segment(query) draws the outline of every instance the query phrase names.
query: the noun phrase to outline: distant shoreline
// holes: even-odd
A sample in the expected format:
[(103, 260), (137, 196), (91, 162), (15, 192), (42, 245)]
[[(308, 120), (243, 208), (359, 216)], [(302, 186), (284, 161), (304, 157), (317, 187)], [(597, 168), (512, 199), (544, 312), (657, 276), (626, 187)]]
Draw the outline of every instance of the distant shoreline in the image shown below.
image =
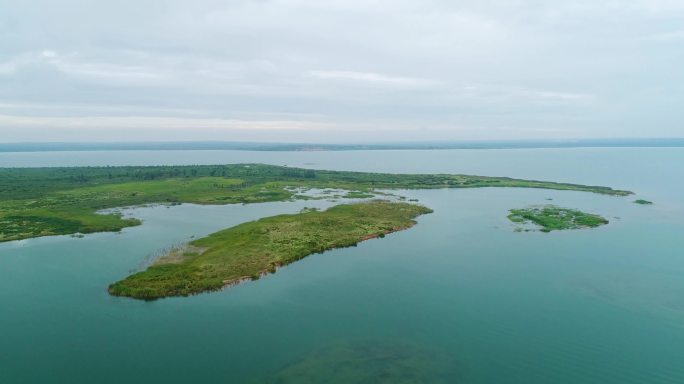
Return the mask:
[(649, 138), (645, 139), (614, 139), (540, 140), (463, 141), (441, 142), (387, 143), (351, 144), (297, 143), (237, 142), (208, 142), (204, 141), (190, 142), (116, 142), (110, 143), (88, 142), (16, 143), (0, 143), (0, 152), (43, 152), (66, 151), (111, 151), (134, 150), (229, 150), (252, 151), (292, 151), (296, 152), (319, 151), (397, 150), (437, 150), (460, 149), (534, 149), (557, 148), (642, 148), (665, 147), (684, 147), (684, 138)]

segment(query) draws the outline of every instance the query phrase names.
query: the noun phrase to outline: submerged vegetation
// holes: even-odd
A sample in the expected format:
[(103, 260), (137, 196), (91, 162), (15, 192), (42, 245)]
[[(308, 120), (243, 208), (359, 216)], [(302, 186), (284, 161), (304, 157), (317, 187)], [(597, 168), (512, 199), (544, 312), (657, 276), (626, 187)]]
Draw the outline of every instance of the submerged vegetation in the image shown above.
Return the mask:
[(315, 170), (258, 164), (235, 164), (230, 165), (175, 166), (34, 168), (0, 168), (0, 242), (50, 235), (116, 231), (129, 226), (139, 225), (140, 221), (115, 214), (97, 214), (104, 209), (155, 203), (177, 204), (182, 203), (215, 204), (252, 203), (287, 200), (297, 198), (296, 188), (331, 188), (350, 191), (344, 198), (366, 198), (379, 189), (403, 189), (515, 187), (581, 191), (620, 196), (630, 195), (629, 191), (615, 190), (607, 187), (480, 176), (436, 174), (393, 174)]
[(646, 205), (652, 205), (653, 203), (654, 202), (642, 199), (638, 199), (634, 201), (635, 204)]
[(239, 225), (190, 242), (187, 247), (175, 250), (164, 256), (146, 270), (132, 275), (109, 286), (110, 294), (148, 300), (169, 296), (182, 296), (219, 289), (246, 279), (257, 279), (263, 274), (275, 272), (278, 267), (286, 265), (312, 254), (336, 248), (353, 246), (362, 241), (411, 227), (415, 224), (414, 218), (433, 211), (420, 205), (375, 200), (368, 202), (338, 205), (325, 211), (305, 210), (297, 214), (273, 216)]
[[(511, 209), (508, 217), (512, 222), (520, 224), (534, 224), (541, 227), (540, 231), (545, 232), (549, 232), (555, 230), (560, 230), (590, 228), (601, 226), (609, 223), (608, 220), (598, 215), (590, 214), (577, 210), (559, 207), (551, 205), (546, 205), (519, 209)], [(523, 230), (519, 226), (518, 231)]]
[(336, 383), (412, 384), (428, 383), (441, 384), (454, 382), (448, 378), (458, 373), (453, 356), (439, 349), (424, 345), (407, 343), (395, 340), (372, 339), (347, 341), (340, 343), (328, 344), (322, 348), (316, 349), (284, 367), (265, 382), (271, 384)]
[(354, 199), (361, 199), (372, 198), (375, 196), (373, 195), (368, 193), (357, 191), (350, 191), (343, 196), (342, 195), (343, 198)]

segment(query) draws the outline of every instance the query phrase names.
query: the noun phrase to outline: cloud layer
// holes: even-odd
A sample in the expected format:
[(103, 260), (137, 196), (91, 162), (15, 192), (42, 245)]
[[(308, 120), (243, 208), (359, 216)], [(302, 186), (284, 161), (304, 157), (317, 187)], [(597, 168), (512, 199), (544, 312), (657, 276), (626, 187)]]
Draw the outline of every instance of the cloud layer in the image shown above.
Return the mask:
[(188, 1), (177, 0), (97, 2), (73, 0), (31, 2), (4, 0), (0, 20), (0, 141), (176, 140), (345, 141), (684, 136), (684, 71), (680, 69), (684, 56), (684, 2), (672, 0), (590, 1), (477, 0), (468, 1), (408, 0), (343, 1), (283, 0)]

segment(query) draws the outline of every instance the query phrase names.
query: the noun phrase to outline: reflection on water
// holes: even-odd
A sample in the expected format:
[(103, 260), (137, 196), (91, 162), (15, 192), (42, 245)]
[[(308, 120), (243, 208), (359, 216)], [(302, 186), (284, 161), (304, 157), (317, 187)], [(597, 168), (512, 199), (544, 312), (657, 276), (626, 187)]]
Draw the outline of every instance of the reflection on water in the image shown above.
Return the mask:
[(312, 352), (295, 362), (285, 367), (272, 377), (267, 383), (278, 384), (340, 383), (363, 384), (379, 383), (408, 384), (453, 382), (453, 376), (449, 375), (452, 380), (446, 381), (447, 373), (453, 369), (452, 360), (448, 354), (428, 347), (388, 340), (364, 340), (335, 344)]

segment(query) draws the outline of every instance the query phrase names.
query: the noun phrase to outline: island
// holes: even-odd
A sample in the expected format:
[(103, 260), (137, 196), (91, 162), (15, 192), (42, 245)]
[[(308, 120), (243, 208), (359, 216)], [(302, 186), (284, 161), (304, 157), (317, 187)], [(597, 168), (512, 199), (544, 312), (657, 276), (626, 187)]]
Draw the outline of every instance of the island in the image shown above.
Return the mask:
[(653, 203), (654, 202), (642, 199), (638, 199), (633, 201), (635, 204), (644, 205), (652, 205)]
[(145, 270), (134, 274), (109, 286), (109, 292), (113, 295), (149, 300), (170, 296), (185, 296), (218, 289), (246, 280), (254, 280), (267, 273), (274, 273), (278, 268), (315, 253), (320, 253), (330, 249), (353, 246), (362, 241), (383, 236), (413, 226), (417, 216), (432, 212), (429, 208), (415, 204), (377, 200), (372, 201), (338, 205), (323, 211), (307, 209), (297, 214), (273, 216), (241, 224), (193, 241), (170, 251)]
[(167, 204), (193, 203), (198, 204), (220, 204), (253, 203), (312, 198), (298, 192), (306, 189), (322, 189), (329, 188), (348, 191), (347, 198), (363, 198), (381, 190), (414, 189), (503, 187), (534, 188), (587, 192), (618, 196), (631, 195), (630, 191), (612, 189), (608, 187), (496, 177), (442, 174), (397, 174), (318, 170), (259, 164), (231, 164), (227, 165), (82, 167), (0, 168), (0, 242), (54, 235), (75, 235), (107, 231), (116, 232), (124, 228), (141, 224), (137, 219), (124, 217), (112, 208), (162, 203)]
[[(513, 222), (519, 224), (532, 224), (538, 226), (541, 232), (550, 232), (554, 230), (564, 230), (573, 229), (592, 228), (607, 224), (608, 220), (598, 215), (586, 213), (578, 210), (560, 207), (552, 205), (546, 205), (542, 206), (534, 206), (521, 209), (511, 209), (508, 218)], [(522, 231), (522, 227), (517, 227), (515, 231)]]

